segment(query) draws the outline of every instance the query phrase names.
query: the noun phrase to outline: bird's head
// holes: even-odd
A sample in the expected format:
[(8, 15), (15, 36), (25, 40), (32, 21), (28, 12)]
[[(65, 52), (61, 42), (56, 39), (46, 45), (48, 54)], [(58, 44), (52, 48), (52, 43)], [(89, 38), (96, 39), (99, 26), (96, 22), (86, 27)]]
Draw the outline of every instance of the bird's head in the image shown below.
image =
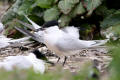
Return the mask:
[(44, 54), (37, 49), (33, 50), (32, 52), (36, 57), (36, 58), (44, 60), (47, 60), (46, 56), (44, 55), (46, 54)]
[(59, 29), (58, 25), (60, 21), (54, 20), (50, 21), (49, 21), (43, 24), (41, 28), (39, 28), (38, 32), (39, 30), (42, 31), (40, 30), (47, 32), (45, 33), (49, 33), (54, 32), (59, 30)]

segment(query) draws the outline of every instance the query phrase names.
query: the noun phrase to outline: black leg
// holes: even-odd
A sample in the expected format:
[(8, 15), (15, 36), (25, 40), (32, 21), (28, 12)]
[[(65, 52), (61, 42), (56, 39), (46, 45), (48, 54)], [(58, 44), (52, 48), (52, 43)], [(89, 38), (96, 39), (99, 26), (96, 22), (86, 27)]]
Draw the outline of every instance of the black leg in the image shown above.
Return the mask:
[(18, 48), (22, 51), (27, 51), (29, 49), (27, 47), (21, 46)]
[(57, 62), (58, 63), (60, 59), (60, 58), (59, 56)]
[(52, 65), (52, 66), (56, 66), (54, 65), (56, 64), (50, 61), (46, 61), (46, 63), (48, 63)]
[(66, 62), (67, 58), (66, 55), (64, 59), (63, 65), (63, 67)]

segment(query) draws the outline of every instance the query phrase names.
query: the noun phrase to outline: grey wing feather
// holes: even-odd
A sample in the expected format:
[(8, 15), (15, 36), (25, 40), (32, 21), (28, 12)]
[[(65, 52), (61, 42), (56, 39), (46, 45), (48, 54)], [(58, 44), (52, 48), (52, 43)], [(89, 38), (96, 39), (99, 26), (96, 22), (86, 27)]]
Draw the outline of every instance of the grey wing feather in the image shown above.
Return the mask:
[(32, 30), (35, 30), (32, 25), (28, 24), (29, 23), (24, 23), (24, 22), (16, 19), (16, 21), (17, 21), (21, 24), (27, 27)]
[(14, 28), (19, 31), (25, 35), (28, 36), (30, 36), (34, 38), (36, 37), (28, 31), (24, 29), (17, 27)]
[(91, 47), (95, 47), (98, 46), (103, 45), (109, 41), (109, 39), (104, 39), (106, 40), (92, 40), (97, 43), (91, 45)]
[(26, 30), (18, 27), (15, 27), (16, 29), (22, 33), (27, 36), (29, 36), (34, 40), (40, 42), (44, 42), (38, 37), (40, 36), (38, 36), (33, 33), (33, 34)]
[(40, 26), (27, 17), (27, 15), (24, 15), (29, 22), (33, 25), (34, 30), (38, 29), (42, 26)]
[(63, 51), (68, 51), (79, 50), (85, 48), (87, 48), (99, 46), (104, 44), (109, 40), (103, 40), (89, 41), (81, 40), (73, 38), (72, 38), (68, 36), (69, 37), (64, 37), (60, 39), (59, 40), (56, 44), (56, 45), (58, 49), (58, 50)]
[(87, 46), (80, 43), (79, 39), (76, 39), (68, 37), (63, 37), (65, 38), (60, 38), (62, 39), (58, 41), (56, 45), (58, 49), (58, 50), (63, 51), (68, 51), (79, 50), (83, 48), (86, 48)]

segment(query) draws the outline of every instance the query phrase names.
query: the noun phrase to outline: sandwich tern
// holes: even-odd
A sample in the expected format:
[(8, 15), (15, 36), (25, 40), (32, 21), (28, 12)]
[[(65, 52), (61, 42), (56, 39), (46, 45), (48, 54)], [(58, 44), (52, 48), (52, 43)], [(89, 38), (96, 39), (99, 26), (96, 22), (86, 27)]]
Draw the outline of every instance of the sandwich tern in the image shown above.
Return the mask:
[(36, 73), (40, 73), (43, 74), (45, 70), (45, 68), (44, 61), (40, 59), (37, 59), (36, 55), (33, 53), (29, 53), (29, 54), (25, 56), (21, 55), (15, 56), (11, 56), (5, 57), (5, 59), (1, 62), (0, 63), (0, 68), (4, 68), (5, 70), (10, 71), (14, 70), (14, 68), (21, 69), (19, 70), (24, 69), (28, 69), (32, 67), (33, 69)]
[[(109, 39), (101, 40), (89, 40), (91, 41), (84, 40), (80, 40), (79, 37), (79, 33), (77, 29), (78, 28), (73, 27), (69, 27), (62, 29), (59, 28), (57, 24), (58, 24), (57, 20), (56, 23), (52, 21), (50, 21), (44, 24), (42, 27), (38, 25), (31, 20), (27, 17), (28, 20), (37, 31), (33, 33), (28, 32), (30, 31), (25, 31), (22, 33), (26, 33), (34, 39), (34, 37), (36, 41), (36, 38), (38, 42), (41, 42), (41, 38), (43, 41), (42, 41), (48, 48), (49, 49), (54, 52), (59, 56), (62, 57), (60, 56), (65, 56), (63, 64), (64, 65), (66, 61), (67, 57), (73, 54), (81, 49), (94, 47), (99, 46), (105, 44), (108, 40)], [(21, 33), (23, 29), (17, 28), (20, 29), (19, 32), (21, 29)], [(39, 34), (39, 32), (41, 33), (43, 34)], [(50, 24), (51, 23), (53, 24)], [(58, 60), (59, 62), (59, 59)]]

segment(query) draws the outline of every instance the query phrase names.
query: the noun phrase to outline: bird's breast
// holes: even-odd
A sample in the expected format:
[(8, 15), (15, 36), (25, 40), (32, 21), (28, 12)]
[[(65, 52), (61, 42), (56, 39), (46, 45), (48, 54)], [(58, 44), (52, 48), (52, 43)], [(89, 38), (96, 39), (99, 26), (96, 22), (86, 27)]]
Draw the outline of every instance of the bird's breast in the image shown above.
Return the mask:
[(45, 45), (49, 48), (48, 49), (54, 52), (59, 55), (60, 52), (56, 46), (57, 43), (60, 38), (60, 36), (54, 35), (47, 35), (44, 37), (44, 41)]

